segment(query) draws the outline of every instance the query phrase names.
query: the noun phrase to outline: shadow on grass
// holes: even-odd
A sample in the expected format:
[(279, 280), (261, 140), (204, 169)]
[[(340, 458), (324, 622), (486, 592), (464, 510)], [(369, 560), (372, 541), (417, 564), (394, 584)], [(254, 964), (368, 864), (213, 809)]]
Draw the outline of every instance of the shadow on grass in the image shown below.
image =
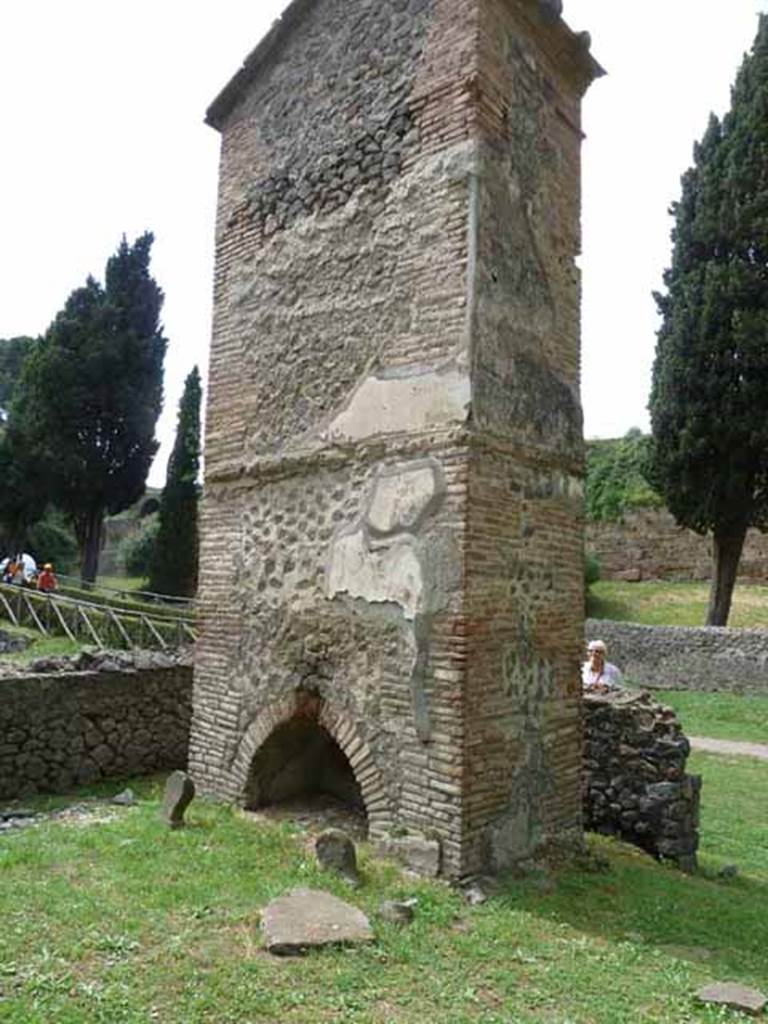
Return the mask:
[(586, 617), (594, 619), (605, 619), (615, 621), (634, 621), (636, 609), (630, 604), (614, 597), (607, 598), (597, 594), (589, 588), (586, 598)]
[(728, 880), (716, 878), (717, 865), (712, 865), (706, 857), (698, 875), (686, 875), (670, 865), (657, 863), (639, 850), (618, 841), (590, 836), (590, 845), (608, 856), (612, 869), (596, 875), (568, 869), (558, 876), (552, 892), (543, 891), (537, 881), (506, 879), (498, 898), (500, 906), (511, 907), (555, 920), (612, 944), (629, 943), (643, 947), (654, 947), (669, 956), (700, 963), (713, 976), (765, 987), (768, 982), (768, 965), (765, 952), (768, 947), (768, 880), (742, 874)]

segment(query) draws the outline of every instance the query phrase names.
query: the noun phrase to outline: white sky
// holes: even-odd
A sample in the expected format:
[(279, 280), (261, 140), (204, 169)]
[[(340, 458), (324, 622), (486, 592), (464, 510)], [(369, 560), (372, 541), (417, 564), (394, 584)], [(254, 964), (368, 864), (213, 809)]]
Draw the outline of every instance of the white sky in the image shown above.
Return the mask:
[[(166, 296), (163, 318), (168, 339), (165, 410), (159, 426), (162, 447), (149, 481), (162, 486), (184, 377), (196, 362), (206, 370), (210, 329), (213, 224), (217, 180), (218, 134), (203, 124), (204, 111), (282, 9), (287, 0), (134, 0), (128, 5), (109, 0), (0, 0), (0, 127), (3, 142), (0, 163), (0, 337), (42, 333), (75, 287), (90, 273), (102, 280), (104, 265), (125, 232), (130, 241), (147, 228), (155, 233), (152, 269)], [(587, 436), (618, 436), (634, 425), (647, 428), (646, 407), (654, 345), (655, 309), (651, 295), (669, 258), (669, 203), (677, 196), (680, 176), (690, 162), (693, 141), (703, 132), (710, 109), (723, 113), (740, 59), (755, 37), (757, 11), (768, 10), (767, 0), (565, 0), (565, 17), (573, 28), (591, 30), (594, 54), (610, 73), (591, 90), (585, 106), (584, 195), (584, 256), (583, 398)]]

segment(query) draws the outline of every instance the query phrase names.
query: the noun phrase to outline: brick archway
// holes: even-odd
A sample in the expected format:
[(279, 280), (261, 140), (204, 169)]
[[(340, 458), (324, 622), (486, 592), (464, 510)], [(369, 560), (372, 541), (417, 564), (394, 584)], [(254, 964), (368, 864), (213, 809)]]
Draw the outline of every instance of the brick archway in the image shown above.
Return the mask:
[(232, 766), (239, 783), (240, 799), (244, 795), (251, 764), (262, 747), (277, 729), (297, 718), (312, 719), (330, 735), (345, 756), (361, 792), (368, 820), (370, 837), (381, 837), (394, 823), (392, 808), (380, 770), (376, 764), (371, 750), (348, 715), (319, 696), (300, 691), (296, 691), (266, 705), (246, 730), (240, 743)]

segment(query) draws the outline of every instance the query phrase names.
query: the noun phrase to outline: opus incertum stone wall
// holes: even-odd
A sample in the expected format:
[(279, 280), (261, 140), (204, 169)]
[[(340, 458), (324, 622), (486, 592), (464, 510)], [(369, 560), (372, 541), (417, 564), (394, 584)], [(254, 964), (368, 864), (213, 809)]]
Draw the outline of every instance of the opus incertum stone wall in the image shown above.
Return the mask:
[(588, 39), (565, 26), (556, 0), (296, 0), (208, 111), (222, 139), (201, 561), (202, 638), (197, 650), (190, 769), (202, 792), (247, 803), (318, 776), (308, 762), (278, 772), (278, 754), (297, 759), (313, 729), (341, 750), (354, 775), (374, 838), (402, 828), (441, 840), (444, 873), (454, 876), (505, 866), (550, 840), (580, 841), (580, 684), (576, 665), (582, 648), (582, 452), (579, 398), (580, 98), (599, 69), (588, 53)]
[[(600, 564), (601, 578), (632, 581), (645, 580), (709, 580), (713, 570), (713, 544), (711, 534), (702, 536), (679, 526), (667, 509), (637, 509), (625, 513), (616, 522), (591, 522), (586, 527), (586, 550), (595, 555)], [(764, 583), (768, 575), (768, 535), (751, 528), (747, 533), (738, 569), (738, 579), (744, 582)]]
[[(172, 664), (167, 667), (113, 668), (88, 671), (63, 671), (32, 675), (28, 673), (0, 677), (0, 799), (8, 799), (35, 792), (61, 793), (76, 785), (103, 779), (144, 774), (186, 766), (191, 712), (192, 674), (190, 665)], [(164, 656), (148, 656), (157, 660)]]
[(584, 815), (586, 827), (605, 834), (617, 835), (657, 857), (672, 860), (685, 871), (695, 871), (698, 835), (701, 776), (686, 774), (685, 769), (690, 746), (673, 709), (658, 703), (647, 693), (623, 690), (604, 694), (584, 694), (585, 735), (583, 773)]
[(676, 689), (699, 691), (720, 691), (756, 695), (768, 695), (768, 630), (755, 628), (647, 626), (629, 623), (589, 619), (586, 623), (586, 639), (602, 638), (609, 647), (609, 659), (620, 667), (626, 678), (639, 685), (657, 690)]

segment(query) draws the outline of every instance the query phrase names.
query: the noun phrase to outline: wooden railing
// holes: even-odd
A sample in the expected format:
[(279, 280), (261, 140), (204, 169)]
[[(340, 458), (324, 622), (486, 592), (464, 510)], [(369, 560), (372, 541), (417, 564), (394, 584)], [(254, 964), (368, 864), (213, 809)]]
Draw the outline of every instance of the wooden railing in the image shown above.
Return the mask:
[(165, 614), (160, 610), (127, 610), (94, 601), (86, 601), (55, 593), (49, 595), (21, 586), (0, 583), (0, 618), (5, 618), (14, 625), (35, 629), (44, 635), (64, 635), (74, 642), (84, 642), (100, 648), (155, 649), (165, 650), (194, 642), (197, 638), (195, 617), (175, 610)]

